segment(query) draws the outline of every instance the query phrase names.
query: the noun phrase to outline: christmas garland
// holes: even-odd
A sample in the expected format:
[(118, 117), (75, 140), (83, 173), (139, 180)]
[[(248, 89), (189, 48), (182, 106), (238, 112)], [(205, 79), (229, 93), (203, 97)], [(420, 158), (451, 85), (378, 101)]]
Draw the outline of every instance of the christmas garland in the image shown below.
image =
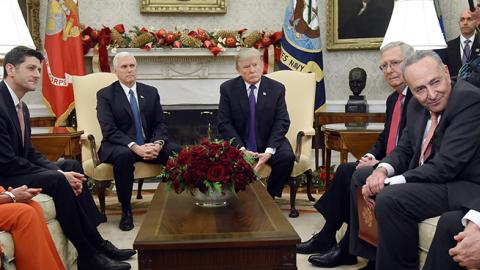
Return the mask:
[(127, 32), (122, 24), (118, 24), (111, 28), (105, 26), (100, 30), (89, 27), (85, 27), (82, 31), (82, 42), (84, 54), (87, 54), (92, 47), (96, 53), (98, 53), (101, 71), (110, 71), (108, 63), (108, 49), (115, 48), (138, 48), (148, 50), (155, 48), (207, 48), (215, 57), (227, 48), (253, 47), (259, 49), (265, 48), (265, 54), (269, 50), (274, 52), (275, 61), (279, 60), (282, 32), (248, 31), (246, 29), (236, 30), (221, 30), (210, 32), (201, 28), (191, 31), (187, 29), (171, 31), (168, 31), (163, 28), (156, 29), (136, 26)]

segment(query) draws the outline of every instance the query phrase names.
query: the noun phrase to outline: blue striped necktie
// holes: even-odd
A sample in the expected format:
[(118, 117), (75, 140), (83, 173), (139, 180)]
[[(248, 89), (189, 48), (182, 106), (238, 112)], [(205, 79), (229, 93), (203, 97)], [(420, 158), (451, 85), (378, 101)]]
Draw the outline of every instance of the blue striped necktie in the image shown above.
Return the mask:
[(255, 111), (256, 103), (255, 98), (254, 91), (257, 87), (254, 85), (250, 85), (249, 90), (250, 88), (249, 96), (248, 94), (250, 111), (249, 124), (247, 143), (247, 150), (249, 150), (253, 152), (257, 152), (256, 132), (255, 125)]
[(142, 129), (142, 125), (141, 118), (138, 106), (137, 101), (133, 92), (131, 88), (129, 91), (130, 103), (131, 110), (133, 115), (136, 133), (136, 137), (135, 142), (139, 145), (143, 145), (144, 141)]

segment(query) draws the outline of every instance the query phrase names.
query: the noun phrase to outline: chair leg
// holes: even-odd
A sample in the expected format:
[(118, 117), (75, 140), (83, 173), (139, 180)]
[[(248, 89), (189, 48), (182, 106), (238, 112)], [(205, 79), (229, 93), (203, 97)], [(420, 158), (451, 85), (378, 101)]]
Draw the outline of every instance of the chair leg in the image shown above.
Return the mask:
[(144, 179), (142, 178), (143, 179), (139, 179), (138, 182), (138, 187), (137, 194), (136, 198), (139, 199), (143, 199), (141, 192), (142, 194), (142, 190)]
[(307, 180), (307, 196), (310, 202), (311, 201), (315, 201), (315, 199), (312, 195), (311, 191), (312, 185), (312, 172), (311, 170), (307, 170), (305, 173)]
[(298, 217), (299, 216), (299, 212), (298, 211), (295, 207), (296, 194), (298, 189), (298, 177), (290, 177), (290, 210), (289, 217), (294, 218)]
[(97, 181), (98, 185), (98, 187), (97, 189), (100, 206), (100, 211), (103, 216), (103, 219), (105, 223), (107, 220), (105, 202), (105, 192), (106, 190), (110, 185), (112, 181), (111, 180), (109, 181)]

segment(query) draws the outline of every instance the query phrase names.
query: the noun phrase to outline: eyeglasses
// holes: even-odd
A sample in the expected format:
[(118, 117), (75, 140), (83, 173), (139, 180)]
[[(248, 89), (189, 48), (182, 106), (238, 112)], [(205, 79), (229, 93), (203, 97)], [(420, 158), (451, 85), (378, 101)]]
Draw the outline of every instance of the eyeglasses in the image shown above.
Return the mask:
[(388, 63), (385, 63), (379, 66), (379, 69), (384, 72), (386, 71), (389, 66), (392, 70), (393, 69), (399, 66), (403, 61), (404, 60), (394, 60)]

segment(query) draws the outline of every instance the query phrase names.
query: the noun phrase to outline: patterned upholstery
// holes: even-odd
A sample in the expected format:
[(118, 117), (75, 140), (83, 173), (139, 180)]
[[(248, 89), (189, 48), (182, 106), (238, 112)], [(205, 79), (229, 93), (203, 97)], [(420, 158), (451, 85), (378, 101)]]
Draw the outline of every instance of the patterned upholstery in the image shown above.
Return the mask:
[[(55, 219), (56, 215), (53, 199), (49, 196), (44, 194), (40, 194), (33, 199), (40, 203), (48, 226), (60, 257), (68, 270), (76, 263), (77, 253), (75, 247), (68, 241), (63, 232), (58, 221)], [(15, 259), (14, 255), (15, 247), (10, 233), (5, 231), (0, 231), (0, 242), (9, 262), (8, 266), (10, 270), (15, 269)]]

